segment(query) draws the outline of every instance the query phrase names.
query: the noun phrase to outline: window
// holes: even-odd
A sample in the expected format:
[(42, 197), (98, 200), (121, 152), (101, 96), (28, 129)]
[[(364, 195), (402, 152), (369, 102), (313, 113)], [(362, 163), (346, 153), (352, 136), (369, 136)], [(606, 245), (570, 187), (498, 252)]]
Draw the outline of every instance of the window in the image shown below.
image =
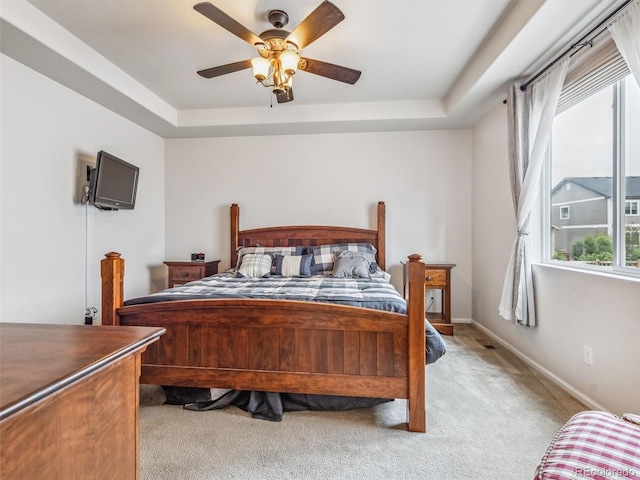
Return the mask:
[(584, 61), (573, 71), (568, 72), (554, 122), (547, 166), (547, 207), (545, 212), (546, 260), (580, 268), (605, 270), (623, 274), (640, 275), (640, 134), (640, 88), (615, 50), (602, 48), (596, 60)]

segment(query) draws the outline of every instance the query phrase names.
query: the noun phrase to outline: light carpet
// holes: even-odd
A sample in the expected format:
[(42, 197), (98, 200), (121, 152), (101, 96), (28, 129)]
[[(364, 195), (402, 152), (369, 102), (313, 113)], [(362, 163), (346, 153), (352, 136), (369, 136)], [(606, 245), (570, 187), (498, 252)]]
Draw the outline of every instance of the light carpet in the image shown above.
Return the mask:
[(140, 434), (141, 480), (280, 479), (337, 479), (532, 480), (536, 467), (557, 430), (574, 414), (587, 408), (508, 351), (495, 344), (495, 349), (485, 348), (493, 342), (472, 325), (456, 325), (455, 336), (447, 338), (447, 354), (436, 363), (427, 367), (427, 434), (409, 433), (405, 426), (406, 401), (398, 400), (368, 409), (332, 412), (286, 412), (281, 423), (253, 419), (244, 411), (235, 407), (214, 411), (186, 411), (179, 406), (163, 405), (163, 391), (157, 386), (141, 385)]

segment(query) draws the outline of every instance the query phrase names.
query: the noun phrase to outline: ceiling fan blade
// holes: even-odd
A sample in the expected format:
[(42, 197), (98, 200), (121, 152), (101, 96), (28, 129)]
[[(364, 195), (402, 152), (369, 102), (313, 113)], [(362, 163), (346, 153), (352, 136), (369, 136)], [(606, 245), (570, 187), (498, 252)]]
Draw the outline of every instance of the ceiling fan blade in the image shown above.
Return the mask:
[(294, 99), (292, 87), (291, 87), (283, 91), (280, 91), (275, 94), (278, 103), (285, 103), (293, 101)]
[(352, 85), (357, 82), (361, 75), (361, 71), (329, 63), (307, 58), (301, 58), (303, 66), (300, 67), (301, 70)]
[(194, 5), (194, 9), (211, 20), (215, 23), (252, 45), (263, 42), (258, 36), (211, 3), (207, 2), (203, 2)]
[(197, 72), (200, 76), (207, 78), (211, 78), (231, 73), (242, 70), (247, 69), (252, 67), (251, 60), (247, 59), (242, 61), (201, 70)]
[(324, 1), (299, 24), (289, 35), (286, 40), (294, 43), (301, 50), (326, 33), (342, 21), (345, 17), (341, 10), (332, 3), (328, 1)]

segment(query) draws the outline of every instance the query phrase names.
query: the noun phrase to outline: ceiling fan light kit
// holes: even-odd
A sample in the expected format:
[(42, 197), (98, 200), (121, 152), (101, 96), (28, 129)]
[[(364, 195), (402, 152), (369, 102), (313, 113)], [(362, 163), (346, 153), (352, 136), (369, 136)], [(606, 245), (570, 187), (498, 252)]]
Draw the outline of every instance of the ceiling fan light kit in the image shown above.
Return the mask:
[(258, 36), (209, 2), (194, 4), (194, 9), (217, 24), (255, 47), (259, 56), (252, 59), (198, 71), (197, 73), (206, 78), (212, 78), (252, 67), (254, 78), (263, 86), (271, 88), (279, 104), (293, 101), (292, 80), (297, 71), (301, 70), (331, 79), (354, 85), (361, 75), (360, 71), (316, 60), (302, 58), (298, 55), (302, 49), (326, 33), (344, 19), (344, 15), (335, 5), (328, 1), (324, 1), (291, 32), (282, 29), (289, 21), (288, 15), (283, 10), (273, 10), (268, 13), (268, 20), (275, 28), (263, 32)]

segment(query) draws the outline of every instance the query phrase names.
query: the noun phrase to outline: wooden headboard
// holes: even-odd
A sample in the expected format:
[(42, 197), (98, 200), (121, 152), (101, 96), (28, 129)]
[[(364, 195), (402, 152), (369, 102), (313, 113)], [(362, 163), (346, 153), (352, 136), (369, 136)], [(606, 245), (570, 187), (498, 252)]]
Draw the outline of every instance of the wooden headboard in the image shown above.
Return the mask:
[(238, 204), (232, 204), (230, 208), (231, 236), (231, 266), (235, 266), (237, 262), (237, 247), (261, 245), (266, 247), (277, 246), (308, 246), (338, 243), (371, 243), (377, 250), (377, 263), (382, 270), (386, 269), (385, 206), (383, 201), (377, 203), (377, 230), (372, 230), (338, 226), (313, 226), (309, 225), (295, 226), (278, 226), (247, 230), (239, 230), (239, 218), (240, 210)]

